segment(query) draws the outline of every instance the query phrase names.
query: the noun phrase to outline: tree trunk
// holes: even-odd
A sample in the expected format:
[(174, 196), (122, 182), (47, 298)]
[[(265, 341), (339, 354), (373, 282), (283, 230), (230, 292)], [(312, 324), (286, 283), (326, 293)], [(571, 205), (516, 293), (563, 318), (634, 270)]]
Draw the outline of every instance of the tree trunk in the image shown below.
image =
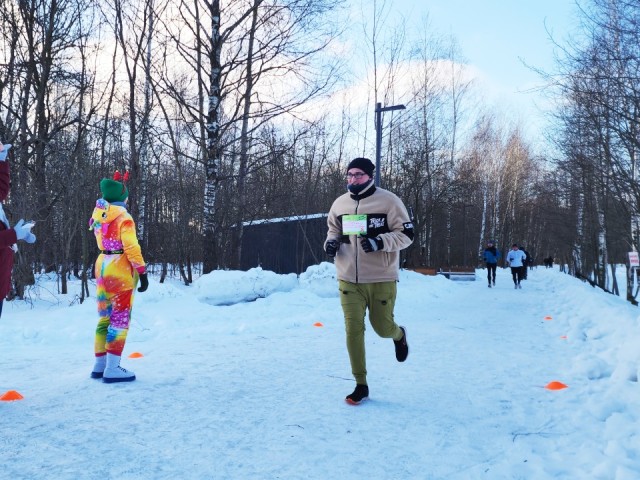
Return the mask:
[(205, 165), (205, 184), (203, 222), (204, 243), (203, 254), (203, 274), (209, 273), (217, 267), (215, 228), (216, 199), (218, 176), (218, 168), (221, 161), (220, 138), (221, 51), (222, 45), (222, 38), (220, 34), (220, 0), (212, 0), (209, 7), (212, 20), (210, 59), (211, 70), (210, 75), (210, 86), (207, 123), (207, 155)]
[(258, 14), (258, 7), (263, 0), (254, 0), (252, 19), (247, 48), (246, 72), (245, 81), (245, 89), (243, 97), (243, 111), (241, 132), (240, 139), (240, 152), (238, 176), (237, 180), (236, 211), (237, 212), (234, 233), (234, 243), (233, 247), (234, 253), (234, 261), (231, 268), (241, 269), (243, 225), (246, 207), (246, 190), (247, 168), (250, 143), (249, 132), (248, 134), (251, 109), (251, 97), (253, 93), (254, 79), (253, 72), (253, 54)]

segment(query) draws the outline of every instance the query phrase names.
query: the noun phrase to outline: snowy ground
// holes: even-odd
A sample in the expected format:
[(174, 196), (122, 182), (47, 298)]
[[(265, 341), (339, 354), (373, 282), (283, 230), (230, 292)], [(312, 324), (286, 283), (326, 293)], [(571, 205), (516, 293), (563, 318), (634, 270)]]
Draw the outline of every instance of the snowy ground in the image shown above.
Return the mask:
[[(145, 355), (138, 359), (123, 358), (123, 365), (137, 373), (137, 382), (110, 385), (88, 378), (93, 362), (93, 332), (97, 319), (94, 299), (78, 306), (73, 297), (52, 295), (56, 285), (41, 279), (31, 302), (5, 302), (0, 325), (0, 393), (16, 389), (25, 399), (0, 403), (0, 469), (3, 478), (20, 479), (490, 479), (599, 479), (634, 480), (640, 478), (639, 387), (640, 336), (638, 308), (557, 271), (539, 268), (530, 273), (521, 290), (514, 290), (508, 270), (499, 270), (496, 289), (488, 289), (481, 269), (476, 282), (459, 282), (402, 271), (395, 319), (407, 328), (410, 356), (404, 365), (395, 361), (392, 341), (378, 338), (368, 327), (367, 342), (370, 400), (354, 408), (343, 401), (354, 388), (344, 341), (344, 329), (332, 264), (323, 263), (297, 278), (254, 269), (248, 272), (216, 272), (202, 277), (191, 287), (151, 280), (149, 291), (137, 295), (125, 356), (135, 351)], [(543, 387), (554, 380), (569, 386), (556, 392)]]

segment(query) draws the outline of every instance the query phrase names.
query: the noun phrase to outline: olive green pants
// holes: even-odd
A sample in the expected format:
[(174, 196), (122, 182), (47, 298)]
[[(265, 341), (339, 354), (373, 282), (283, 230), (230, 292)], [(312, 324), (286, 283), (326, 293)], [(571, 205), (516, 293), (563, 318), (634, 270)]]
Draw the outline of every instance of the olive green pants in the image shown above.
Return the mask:
[(365, 315), (368, 307), (369, 313), (369, 320), (376, 334), (383, 338), (392, 338), (399, 341), (404, 334), (395, 322), (393, 314), (397, 290), (396, 281), (365, 284), (356, 284), (339, 280), (340, 299), (345, 318), (346, 340), (353, 375), (357, 384), (367, 385), (366, 375), (365, 328)]

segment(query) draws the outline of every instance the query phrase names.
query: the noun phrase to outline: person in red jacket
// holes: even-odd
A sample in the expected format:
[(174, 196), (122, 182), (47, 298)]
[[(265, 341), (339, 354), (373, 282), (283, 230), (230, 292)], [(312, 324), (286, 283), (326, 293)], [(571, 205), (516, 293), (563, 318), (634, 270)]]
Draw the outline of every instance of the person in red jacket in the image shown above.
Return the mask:
[(11, 273), (14, 261), (14, 251), (18, 249), (15, 245), (19, 239), (33, 244), (36, 240), (35, 235), (30, 231), (34, 223), (26, 223), (22, 218), (12, 229), (2, 206), (9, 193), (10, 187), (10, 180), (9, 165), (7, 159), (7, 155), (12, 145), (8, 144), (4, 145), (0, 142), (0, 316), (1, 318), (3, 301), (11, 289)]

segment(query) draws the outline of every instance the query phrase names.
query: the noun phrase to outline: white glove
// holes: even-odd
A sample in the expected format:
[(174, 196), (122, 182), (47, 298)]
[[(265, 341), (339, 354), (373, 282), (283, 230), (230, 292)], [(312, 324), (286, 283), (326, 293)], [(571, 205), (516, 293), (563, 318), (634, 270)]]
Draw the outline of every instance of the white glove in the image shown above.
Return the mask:
[(12, 146), (11, 144), (5, 144), (2, 150), (0, 150), (0, 161), (5, 161), (9, 150)]
[(16, 236), (18, 240), (23, 240), (28, 243), (33, 243), (36, 241), (36, 237), (31, 231), (34, 225), (34, 222), (27, 223), (21, 218), (14, 227), (15, 233), (16, 231)]

